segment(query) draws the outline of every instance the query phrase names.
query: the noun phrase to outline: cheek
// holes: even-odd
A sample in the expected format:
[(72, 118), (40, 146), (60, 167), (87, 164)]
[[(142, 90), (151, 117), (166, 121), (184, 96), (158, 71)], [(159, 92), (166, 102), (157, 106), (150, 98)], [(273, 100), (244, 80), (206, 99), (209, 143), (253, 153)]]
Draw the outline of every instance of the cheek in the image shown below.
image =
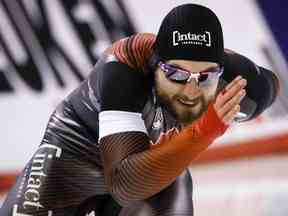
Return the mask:
[(160, 72), (159, 74), (159, 71), (156, 77), (157, 86), (160, 91), (166, 95), (169, 96), (170, 99), (175, 95), (179, 94), (182, 90), (183, 87), (181, 85), (174, 83), (169, 80)]
[(163, 89), (166, 93), (171, 98), (175, 95), (179, 94), (181, 91), (181, 87), (177, 86), (177, 83), (176, 85), (170, 82), (170, 81), (166, 81), (168, 82), (163, 83)]
[(217, 89), (218, 82), (217, 82), (213, 83), (213, 84), (203, 88), (203, 94), (206, 100), (209, 101), (215, 98)]

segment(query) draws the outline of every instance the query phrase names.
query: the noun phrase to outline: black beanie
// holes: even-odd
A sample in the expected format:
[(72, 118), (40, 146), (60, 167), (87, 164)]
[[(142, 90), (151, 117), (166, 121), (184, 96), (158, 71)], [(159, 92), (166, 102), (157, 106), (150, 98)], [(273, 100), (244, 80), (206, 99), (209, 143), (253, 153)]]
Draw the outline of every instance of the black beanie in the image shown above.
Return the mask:
[(185, 4), (174, 8), (168, 13), (162, 22), (154, 45), (154, 54), (164, 60), (177, 59), (214, 62), (223, 65), (223, 55), (224, 51), (222, 27), (216, 15), (209, 9), (203, 6), (194, 4)]

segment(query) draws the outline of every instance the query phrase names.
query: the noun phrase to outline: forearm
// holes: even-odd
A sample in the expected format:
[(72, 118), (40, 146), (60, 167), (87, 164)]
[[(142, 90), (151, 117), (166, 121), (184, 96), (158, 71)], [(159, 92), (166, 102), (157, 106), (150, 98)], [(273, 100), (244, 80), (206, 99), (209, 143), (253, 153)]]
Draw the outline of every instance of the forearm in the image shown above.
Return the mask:
[(110, 171), (113, 172), (109, 175), (108, 183), (111, 187), (111, 191), (117, 201), (123, 205), (127, 205), (132, 201), (143, 200), (159, 192), (175, 180), (192, 161), (200, 153), (207, 148), (210, 143), (202, 141), (201, 142), (192, 142), (187, 141), (187, 134), (185, 134), (185, 139), (181, 132), (178, 136), (157, 148), (153, 149), (149, 149), (143, 152), (134, 154), (126, 158), (119, 163), (112, 167)]
[[(205, 136), (199, 134), (199, 125), (190, 125), (182, 130), (180, 133), (174, 136), (157, 147), (149, 150), (147, 147), (147, 137), (142, 133), (133, 132), (133, 141), (123, 140), (123, 137), (127, 137), (126, 133), (104, 137), (101, 141), (104, 147), (103, 152), (110, 152), (102, 155), (107, 156), (103, 161), (108, 161), (113, 159), (114, 163), (110, 167), (106, 167), (106, 180), (112, 194), (117, 201), (122, 205), (127, 205), (134, 201), (143, 200), (156, 194), (174, 181), (193, 160), (213, 142), (217, 135), (210, 132), (210, 136)], [(112, 148), (111, 144), (121, 141), (126, 144), (125, 148), (130, 150), (125, 152), (126, 155), (119, 156), (121, 153), (121, 149)], [(142, 145), (137, 145), (137, 150), (136, 148), (134, 142), (142, 143), (146, 143)], [(119, 161), (115, 163), (115, 158), (118, 157)], [(209, 127), (206, 128), (209, 132)], [(130, 131), (130, 137), (132, 135)]]

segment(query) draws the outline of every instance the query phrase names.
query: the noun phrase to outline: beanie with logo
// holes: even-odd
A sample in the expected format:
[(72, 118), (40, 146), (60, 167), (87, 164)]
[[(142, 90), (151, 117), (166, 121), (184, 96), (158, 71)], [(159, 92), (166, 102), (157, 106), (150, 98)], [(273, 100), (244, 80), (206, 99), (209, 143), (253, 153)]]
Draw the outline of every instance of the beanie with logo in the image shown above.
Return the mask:
[(213, 11), (203, 6), (195, 4), (185, 4), (174, 8), (166, 15), (161, 24), (154, 46), (154, 55), (164, 60), (177, 59), (214, 62), (222, 66), (223, 62), (224, 46), (222, 28), (219, 20)]
[(154, 44), (154, 52), (150, 62), (151, 69), (155, 68), (160, 60), (168, 61), (166, 60), (176, 59), (214, 62), (224, 67), (224, 72), (220, 79), (219, 85), (219, 89), (223, 88), (230, 82), (239, 75), (247, 80), (246, 95), (240, 104), (241, 108), (240, 112), (243, 116), (238, 120), (243, 121), (255, 118), (271, 105), (275, 100), (279, 92), (279, 80), (275, 74), (271, 71), (262, 67), (258, 66), (248, 58), (230, 50), (224, 50), (224, 46), (222, 28), (219, 20), (213, 11), (203, 6), (194, 4), (185, 4), (174, 8), (165, 17), (162, 22)]

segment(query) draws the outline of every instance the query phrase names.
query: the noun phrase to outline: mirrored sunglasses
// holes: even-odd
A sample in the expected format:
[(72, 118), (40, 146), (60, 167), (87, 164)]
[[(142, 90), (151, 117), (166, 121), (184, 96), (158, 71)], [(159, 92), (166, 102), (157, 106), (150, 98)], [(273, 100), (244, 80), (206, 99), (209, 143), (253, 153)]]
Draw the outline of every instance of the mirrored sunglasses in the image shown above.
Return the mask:
[(184, 84), (190, 82), (193, 78), (197, 83), (199, 85), (206, 85), (210, 83), (211, 83), (211, 81), (216, 79), (220, 77), (224, 71), (224, 67), (217, 67), (198, 72), (193, 72), (183, 69), (177, 67), (173, 65), (165, 63), (161, 61), (158, 64), (160, 68), (165, 74), (166, 78), (174, 82), (180, 83)]

